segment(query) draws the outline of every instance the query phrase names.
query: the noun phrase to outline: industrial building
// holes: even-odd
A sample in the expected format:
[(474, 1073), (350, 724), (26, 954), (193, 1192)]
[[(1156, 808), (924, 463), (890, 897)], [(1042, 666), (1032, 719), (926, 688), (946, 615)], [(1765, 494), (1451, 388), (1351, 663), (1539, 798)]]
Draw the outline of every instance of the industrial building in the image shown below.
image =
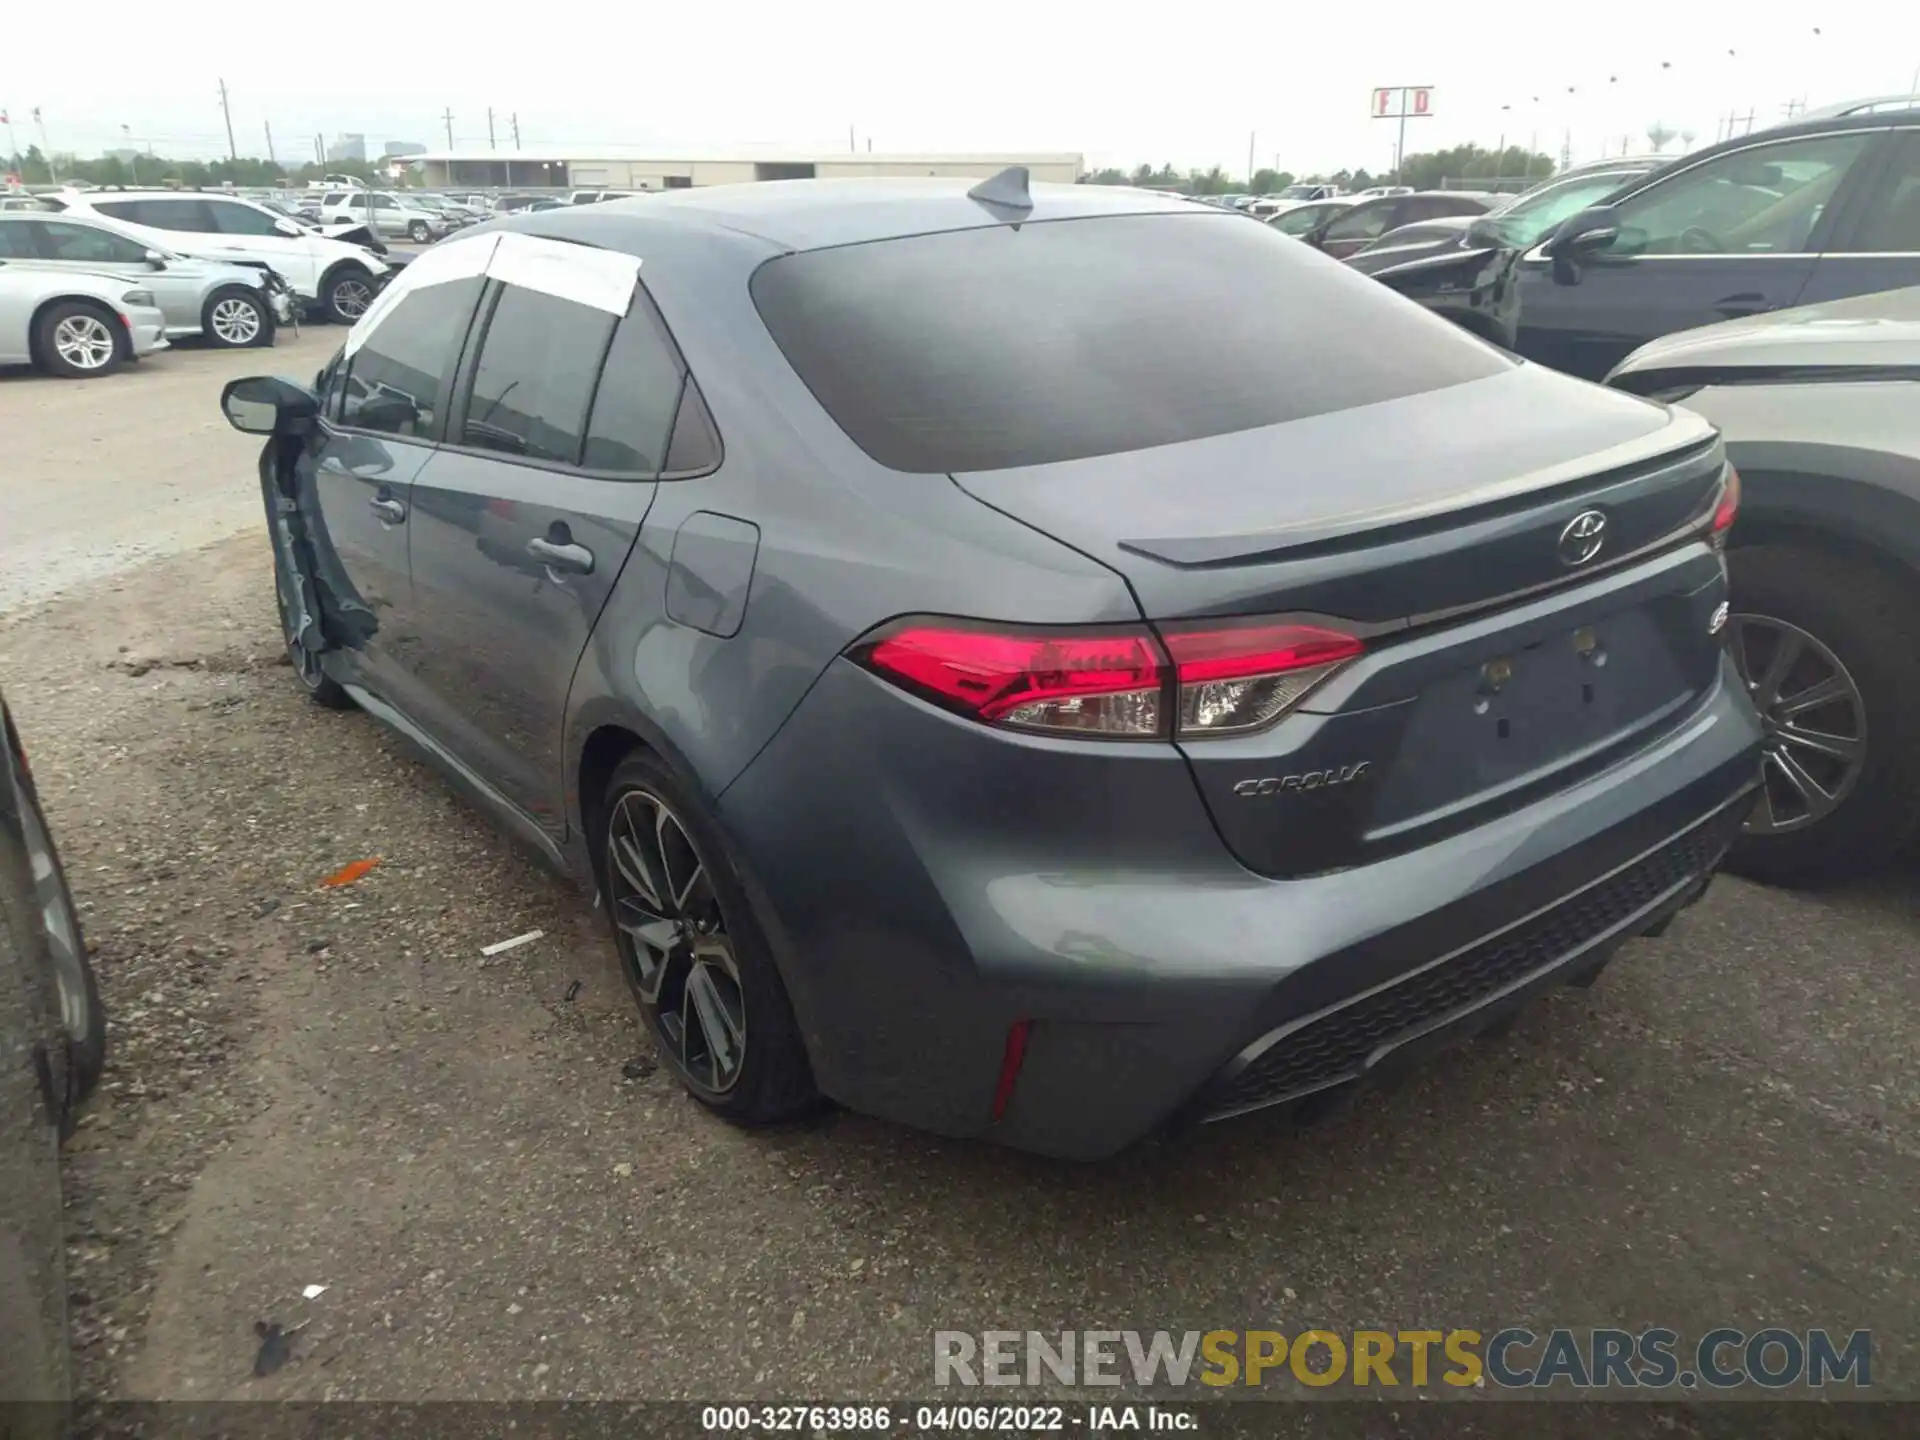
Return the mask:
[(1083, 157), (1075, 153), (1015, 154), (883, 154), (871, 153), (791, 154), (672, 159), (636, 156), (481, 149), (437, 151), (407, 157), (426, 186), (438, 188), (611, 189), (657, 190), (765, 180), (932, 176), (984, 178), (1012, 165), (1025, 165), (1036, 182), (1075, 183), (1082, 173)]

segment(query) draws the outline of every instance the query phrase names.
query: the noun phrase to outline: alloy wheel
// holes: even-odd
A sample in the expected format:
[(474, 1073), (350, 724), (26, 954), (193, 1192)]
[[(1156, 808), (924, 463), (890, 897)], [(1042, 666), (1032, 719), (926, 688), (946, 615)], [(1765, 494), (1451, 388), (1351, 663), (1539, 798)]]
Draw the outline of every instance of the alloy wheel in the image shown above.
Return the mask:
[(262, 328), (259, 310), (250, 302), (233, 296), (218, 302), (213, 308), (211, 315), (212, 328), (222, 341), (233, 346), (250, 346), (258, 337)]
[(100, 370), (112, 362), (116, 351), (116, 341), (106, 322), (94, 314), (72, 314), (62, 319), (54, 330), (53, 343), (56, 351), (67, 363), (80, 370)]
[(71, 907), (71, 900), (54, 859), (54, 852), (35, 805), (30, 801), (22, 810), (25, 845), (49, 949), (63, 1032), (74, 1039), (91, 1034), (94, 1022), (85, 971), (85, 961), (77, 923)]
[(623, 793), (610, 815), (606, 841), (608, 891), (623, 965), (672, 1063), (695, 1089), (717, 1098), (737, 1084), (746, 1054), (747, 1035), (744, 993), (733, 947), (709, 872), (681, 820), (664, 800), (643, 788)]
[(333, 289), (333, 302), (339, 314), (351, 320), (360, 318), (370, 306), (373, 296), (372, 288), (361, 280), (350, 278), (339, 282)]
[(1856, 787), (1867, 753), (1866, 705), (1856, 682), (1834, 652), (1810, 633), (1784, 621), (1763, 615), (1731, 616), (1729, 644), (1735, 664), (1762, 719), (1764, 730), (1761, 797), (1746, 825), (1747, 834), (1778, 834), (1804, 828), (1829, 816)]

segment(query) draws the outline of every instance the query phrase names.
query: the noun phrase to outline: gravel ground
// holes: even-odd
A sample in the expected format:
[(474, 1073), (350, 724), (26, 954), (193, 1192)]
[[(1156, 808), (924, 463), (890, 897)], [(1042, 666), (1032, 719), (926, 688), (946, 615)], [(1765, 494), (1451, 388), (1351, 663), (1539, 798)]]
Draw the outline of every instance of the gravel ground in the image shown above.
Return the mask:
[[(37, 528), (7, 552), (68, 556), (58, 596), (0, 619), (0, 678), (24, 728), (113, 1012), (109, 1077), (68, 1153), (71, 1276), (84, 1389), (124, 1399), (929, 1396), (932, 1329), (1670, 1326), (1692, 1336), (1716, 1325), (1874, 1328), (1878, 1391), (1919, 1398), (1920, 882), (1912, 866), (1841, 893), (1808, 898), (1723, 881), (1661, 941), (1635, 944), (1595, 987), (1535, 1005), (1511, 1034), (1457, 1052), (1306, 1133), (1255, 1118), (1097, 1168), (1065, 1167), (846, 1116), (751, 1136), (709, 1120), (653, 1067), (589, 903), (502, 838), (371, 720), (306, 705), (278, 655), (266, 545), (237, 497), (253, 495), (252, 444), (203, 422), (221, 378), (266, 365), (181, 353), (122, 383), (0, 382), (0, 428), (41, 458), (0, 478), (0, 514), (31, 501)], [(139, 555), (26, 493), (59, 481), (75, 455), (118, 488), (78, 513), (112, 515)], [(140, 517), (170, 516), (176, 478), (235, 497), (150, 543)], [(252, 1377), (259, 1321), (305, 1326), (284, 1369)], [(270, 367), (298, 374), (335, 339), (322, 332)], [(488, 962), (480, 946), (537, 927), (546, 938)], [(146, 401), (180, 413), (170, 424), (127, 423), (122, 408)], [(356, 885), (320, 887), (341, 865), (380, 859)]]

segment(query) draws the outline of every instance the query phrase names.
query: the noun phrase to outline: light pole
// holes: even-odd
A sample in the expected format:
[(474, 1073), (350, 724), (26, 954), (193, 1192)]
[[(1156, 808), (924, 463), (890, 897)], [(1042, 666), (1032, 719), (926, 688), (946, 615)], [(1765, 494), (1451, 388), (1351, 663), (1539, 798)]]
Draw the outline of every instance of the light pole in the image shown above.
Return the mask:
[(130, 155), (131, 177), (135, 187), (139, 185), (137, 159), (138, 151), (131, 138), (130, 127), (122, 123), (123, 138), (126, 142)]

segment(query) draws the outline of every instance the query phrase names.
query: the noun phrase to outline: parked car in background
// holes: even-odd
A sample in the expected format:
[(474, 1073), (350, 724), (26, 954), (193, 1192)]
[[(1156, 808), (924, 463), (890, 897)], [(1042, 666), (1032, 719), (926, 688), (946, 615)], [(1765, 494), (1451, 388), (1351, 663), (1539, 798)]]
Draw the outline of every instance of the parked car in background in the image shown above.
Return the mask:
[(482, 216), (483, 212), (443, 196), (430, 193), (417, 193), (409, 197), (413, 203), (433, 211), (447, 221), (450, 230), (476, 223)]
[(455, 227), (450, 217), (410, 196), (393, 192), (362, 190), (333, 190), (322, 196), (319, 207), (322, 222), (329, 224), (364, 224), (382, 236), (407, 239), (417, 244), (424, 244), (442, 237)]
[(1785, 124), (1692, 153), (1567, 219), (1530, 246), (1505, 245), (1488, 229), (1488, 247), (1442, 263), (1400, 265), (1375, 272), (1376, 278), (1529, 359), (1599, 381), (1639, 346), (1667, 334), (1733, 318), (1920, 284), (1920, 109), (1894, 109), (1878, 114)]
[(1732, 532), (1730, 647), (1767, 727), (1763, 798), (1733, 852), (1735, 867), (1756, 878), (1791, 886), (1842, 879), (1883, 865), (1920, 832), (1920, 288), (1907, 288), (1728, 322), (1667, 336), (1639, 349), (1608, 376), (1609, 385), (1686, 407), (1718, 425), (1742, 480), (1742, 516)]
[(57, 1142), (77, 1122), (79, 1106), (98, 1081), (105, 1058), (105, 1016), (73, 903), (12, 716), (0, 694), (0, 1118), (0, 1337), (0, 1400), (6, 1405), (8, 1434), (47, 1440), (70, 1435), (71, 1345), (65, 1265), (65, 1223)]
[(1279, 193), (1278, 199), (1297, 202), (1317, 201), (1339, 197), (1342, 193), (1340, 186), (1327, 182), (1300, 182), (1283, 188)]
[(0, 365), (31, 365), (59, 378), (93, 378), (112, 373), (124, 364), (167, 347), (167, 322), (150, 287), (109, 274), (77, 272), (34, 262), (0, 261)]
[(51, 209), (36, 196), (28, 194), (0, 194), (0, 212), (11, 211), (33, 212)]
[(1294, 203), (1283, 207), (1266, 219), (1265, 223), (1283, 234), (1298, 238), (1315, 231), (1352, 206), (1356, 202), (1347, 196), (1316, 201)]
[(1603, 200), (1669, 162), (1659, 157), (1613, 159), (1571, 168), (1493, 207), (1483, 217), (1469, 214), (1435, 217), (1389, 231), (1349, 258), (1350, 265), (1368, 274), (1413, 261), (1483, 250), (1494, 244), (1524, 249), (1534, 244), (1571, 215)]
[(1415, 187), (1400, 185), (1383, 185), (1371, 187), (1355, 192), (1354, 199), (1359, 200), (1387, 196), (1410, 195), (1416, 193)]
[(217, 348), (272, 345), (277, 326), (293, 319), (294, 299), (290, 287), (264, 268), (191, 258), (147, 244), (106, 219), (74, 214), (0, 212), (0, 261), (17, 261), (64, 272), (114, 275), (151, 292), (166, 321), (166, 333), (169, 339), (201, 338)]
[(1432, 191), (1358, 199), (1300, 236), (1307, 244), (1341, 260), (1359, 251), (1390, 229), (1449, 215), (1477, 216), (1485, 214), (1495, 202), (1489, 197), (1466, 192)]
[(120, 224), (130, 235), (158, 246), (209, 259), (236, 259), (270, 267), (288, 282), (303, 306), (339, 323), (350, 323), (364, 312), (393, 267), (369, 247), (319, 234), (263, 207), (241, 199), (194, 192), (108, 190), (62, 191), (57, 199), (63, 213), (103, 216)]
[(1501, 1018), (1542, 986), (1590, 980), (1627, 936), (1660, 929), (1703, 889), (1753, 800), (1761, 728), (1722, 651), (1723, 537), (1737, 498), (1720, 443), (1706, 420), (1513, 361), (1259, 224), (1115, 186), (1031, 186), (1014, 170), (984, 182), (778, 182), (671, 191), (640, 205), (562, 207), (442, 241), (399, 276), (312, 389), (268, 376), (233, 382), (221, 402), (235, 428), (272, 437), (263, 458), (284, 628), (299, 680), (321, 704), (358, 704), (420, 745), (531, 846), (596, 889), (643, 1020), (680, 1083), (722, 1117), (765, 1123), (828, 1097), (906, 1123), (1091, 1159), (1168, 1125), (1295, 1103)]
[(531, 195), (517, 194), (508, 194), (495, 197), (491, 202), (491, 212), (496, 215), (513, 213), (536, 203), (540, 197)]
[(573, 191), (567, 198), (567, 203), (573, 205), (600, 203), (610, 200), (625, 198), (635, 195), (651, 193), (643, 189), (601, 189)]

